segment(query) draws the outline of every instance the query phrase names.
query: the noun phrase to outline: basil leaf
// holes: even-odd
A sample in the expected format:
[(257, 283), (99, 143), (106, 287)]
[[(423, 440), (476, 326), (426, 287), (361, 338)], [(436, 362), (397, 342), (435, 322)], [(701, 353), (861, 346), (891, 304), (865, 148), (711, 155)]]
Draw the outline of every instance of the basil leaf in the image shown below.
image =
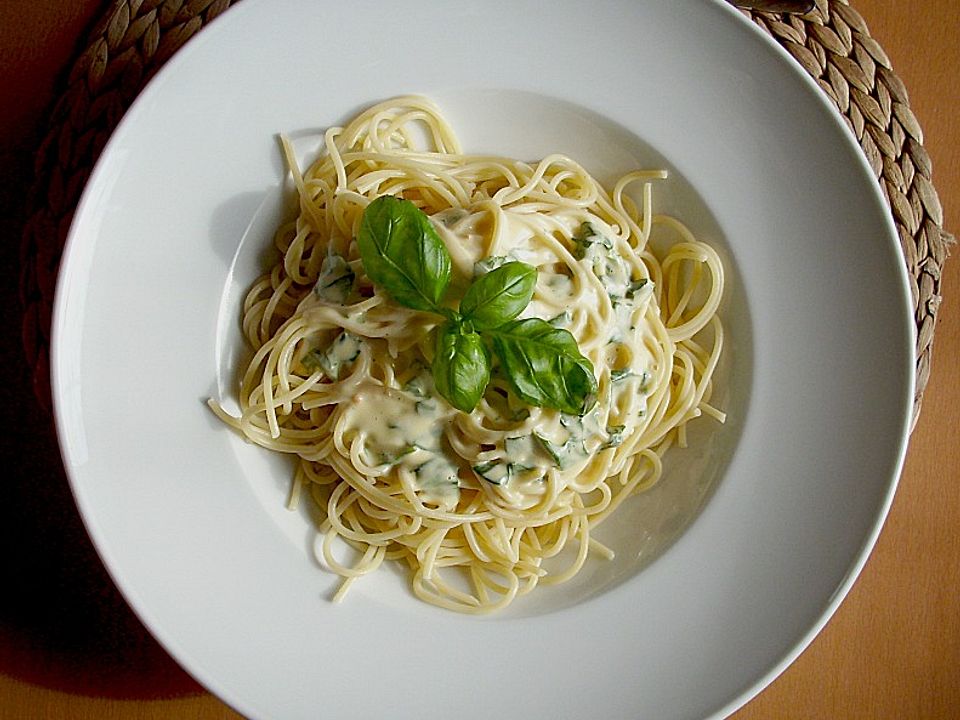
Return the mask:
[(436, 350), (432, 371), (436, 389), (453, 407), (465, 412), (471, 412), (482, 397), (490, 378), (490, 358), (480, 336), (474, 332), (464, 332), (458, 324), (446, 323), (437, 331)]
[(569, 331), (554, 327), (538, 317), (514, 321), (486, 333), (493, 341), (494, 350), (507, 377), (518, 396), (529, 404), (557, 409), (570, 414), (582, 415), (596, 403), (597, 384), (592, 363), (580, 353), (575, 339)]
[(337, 254), (330, 254), (324, 258), (318, 278), (314, 288), (314, 295), (328, 302), (344, 304), (354, 289), (355, 274), (345, 259)]
[(608, 251), (614, 249), (613, 241), (598, 232), (589, 221), (584, 221), (576, 233), (572, 237), (574, 244), (575, 250), (574, 254), (577, 259), (583, 259), (591, 245), (599, 244)]
[(400, 304), (417, 310), (441, 313), (440, 303), (449, 284), (451, 272), (451, 260), (448, 250), (425, 214), (409, 201), (391, 196), (381, 196), (370, 203), (364, 211), (357, 240), (364, 268), (369, 278), (385, 290)]
[(536, 268), (525, 263), (514, 261), (505, 264), (479, 277), (468, 289), (460, 303), (459, 310), (464, 322), (470, 322), (476, 330), (485, 330), (497, 327), (517, 317), (530, 302), (536, 285), (537, 273)]
[(626, 425), (615, 425), (613, 426), (607, 426), (606, 431), (608, 438), (600, 447), (600, 449), (615, 448), (622, 444), (624, 434), (626, 429)]

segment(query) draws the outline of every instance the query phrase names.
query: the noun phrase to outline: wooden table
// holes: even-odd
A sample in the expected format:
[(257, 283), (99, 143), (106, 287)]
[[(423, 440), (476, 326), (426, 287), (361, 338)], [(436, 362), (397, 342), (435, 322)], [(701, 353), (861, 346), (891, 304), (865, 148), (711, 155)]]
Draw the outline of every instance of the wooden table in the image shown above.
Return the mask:
[[(946, 263), (932, 374), (891, 514), (861, 577), (826, 629), (783, 675), (735, 716), (739, 720), (782, 718), (960, 718), (960, 478), (960, 365), (960, 259)], [(0, 412), (9, 444), (0, 457), (8, 474), (0, 524), (3, 528), (7, 586), (0, 601), (0, 717), (77, 719), (232, 718), (237, 715), (194, 683), (156, 644), (133, 617), (95, 559), (68, 492), (58, 477), (48, 417), (33, 404), (17, 333), (10, 332), (1, 357), (13, 375), (0, 391)], [(71, 60), (88, 24), (107, 4), (98, 0), (2, 0), (0, 8), (0, 213), (3, 323), (7, 328), (19, 328), (16, 269), (21, 204), (32, 150), (55, 88), (55, 78)], [(934, 180), (946, 211), (947, 229), (957, 232), (960, 204), (960, 4), (946, 0), (853, 0), (908, 88), (934, 164)]]

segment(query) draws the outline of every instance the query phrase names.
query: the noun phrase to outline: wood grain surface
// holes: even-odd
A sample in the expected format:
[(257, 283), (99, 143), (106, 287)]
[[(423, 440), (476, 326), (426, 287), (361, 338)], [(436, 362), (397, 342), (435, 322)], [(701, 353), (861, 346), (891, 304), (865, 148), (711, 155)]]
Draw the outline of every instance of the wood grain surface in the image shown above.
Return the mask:
[[(49, 417), (34, 405), (19, 340), (19, 306), (16, 289), (19, 236), (32, 156), (58, 83), (90, 24), (108, 3), (98, 0), (0, 0), (0, 293), (1, 323), (8, 328), (0, 357), (9, 374), (0, 391), (0, 416), (6, 441), (0, 444), (0, 461), (6, 472), (0, 515), (6, 587), (0, 596), (0, 718), (126, 719), (179, 718), (236, 718), (236, 714), (190, 679), (148, 635), (124, 603), (96, 559), (60, 473)], [(960, 494), (960, 258), (946, 264), (931, 377), (892, 510), (865, 569), (832, 620), (794, 664), (734, 716), (737, 720), (767, 720), (776, 718), (919, 719), (960, 718)], [(891, 59), (910, 94), (912, 109), (922, 125), (949, 231), (960, 231), (960, 3), (952, 0), (851, 0)]]

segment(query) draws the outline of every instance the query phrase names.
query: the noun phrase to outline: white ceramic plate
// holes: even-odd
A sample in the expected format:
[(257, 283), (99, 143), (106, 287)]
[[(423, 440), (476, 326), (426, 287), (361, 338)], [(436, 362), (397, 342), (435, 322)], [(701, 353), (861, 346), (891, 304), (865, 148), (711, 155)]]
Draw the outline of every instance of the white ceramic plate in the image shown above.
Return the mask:
[[(618, 2), (350, 3), (244, 0), (186, 46), (143, 93), (109, 143), (83, 195), (64, 258), (54, 318), (53, 385), (65, 464), (89, 532), (119, 587), (152, 632), (194, 676), (239, 711), (257, 718), (720, 717), (735, 710), (787, 666), (828, 619), (860, 571), (888, 509), (904, 455), (912, 393), (913, 327), (899, 248), (881, 197), (855, 142), (809, 78), (734, 9), (710, 0), (625, 0)], [(236, 356), (236, 296), (254, 275), (277, 216), (283, 168), (274, 136), (281, 131), (299, 136), (305, 153), (317, 132), (384, 98), (411, 92), (429, 95), (440, 104), (467, 149), (534, 158), (555, 150), (571, 154), (604, 179), (638, 165), (668, 167), (673, 174), (656, 201), (721, 250), (731, 276), (724, 310), (729, 342), (718, 384), (729, 424), (701, 433), (690, 450), (670, 455), (665, 481), (605, 530), (619, 557), (611, 563), (594, 562), (574, 584), (528, 595), (502, 616), (474, 620), (415, 601), (401, 573), (387, 570), (358, 583), (341, 606), (327, 602), (333, 580), (311, 558), (308, 520), (283, 509), (290, 466), (239, 440), (216, 421), (203, 402), (226, 389)]]

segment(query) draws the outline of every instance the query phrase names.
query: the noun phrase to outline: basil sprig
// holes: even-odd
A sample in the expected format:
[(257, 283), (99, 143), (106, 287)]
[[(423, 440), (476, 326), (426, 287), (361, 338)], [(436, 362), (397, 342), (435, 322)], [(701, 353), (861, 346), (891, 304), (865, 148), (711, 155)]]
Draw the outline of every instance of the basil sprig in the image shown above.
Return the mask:
[(412, 309), (439, 314), (448, 319), (437, 331), (432, 373), (437, 391), (457, 409), (470, 413), (476, 406), (488, 385), (492, 369), (490, 345), (501, 369), (519, 397), (532, 405), (553, 408), (572, 414), (584, 414), (596, 401), (597, 384), (591, 362), (580, 353), (574, 335), (537, 318), (516, 319), (529, 303), (535, 290), (537, 269), (519, 261), (507, 262), (481, 276), (467, 289), (456, 311), (443, 304), (451, 273), (450, 254), (425, 213), (407, 200), (383, 195), (370, 203), (364, 212), (357, 241), (366, 274), (398, 303)]

